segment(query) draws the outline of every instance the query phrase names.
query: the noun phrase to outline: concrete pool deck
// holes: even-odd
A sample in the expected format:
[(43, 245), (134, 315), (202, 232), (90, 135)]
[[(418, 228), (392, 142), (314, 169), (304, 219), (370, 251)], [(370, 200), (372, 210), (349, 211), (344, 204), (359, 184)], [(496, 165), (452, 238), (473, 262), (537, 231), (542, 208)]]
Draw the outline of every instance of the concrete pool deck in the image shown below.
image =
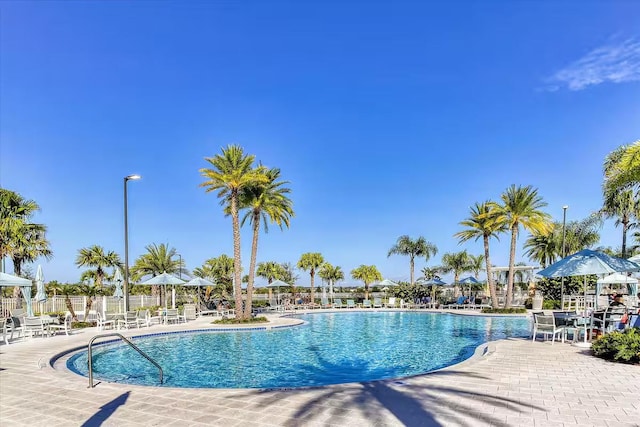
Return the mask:
[[(590, 356), (588, 351), (565, 344), (515, 339), (493, 342), (469, 360), (433, 373), (402, 379), (288, 390), (163, 388), (101, 383), (90, 390), (87, 379), (64, 369), (64, 357), (52, 368), (48, 361), (58, 353), (87, 343), (92, 336), (101, 332), (91, 328), (77, 331), (71, 336), (22, 339), (0, 347), (0, 426), (71, 426), (203, 425), (226, 426), (244, 425), (269, 426), (481, 426), (640, 426), (640, 367), (612, 363)], [(213, 327), (207, 317), (185, 324), (126, 330), (124, 336)], [(292, 319), (269, 316), (275, 326), (296, 321)]]

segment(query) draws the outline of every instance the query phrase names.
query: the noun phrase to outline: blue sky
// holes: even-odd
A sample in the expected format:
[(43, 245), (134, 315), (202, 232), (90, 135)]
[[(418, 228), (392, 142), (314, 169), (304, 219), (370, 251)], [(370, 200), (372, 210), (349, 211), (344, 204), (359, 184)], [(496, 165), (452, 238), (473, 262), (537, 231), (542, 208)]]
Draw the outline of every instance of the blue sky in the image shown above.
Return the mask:
[[(168, 243), (179, 251), (191, 270), (208, 258), (232, 252), (231, 221), (223, 216), (216, 197), (199, 187), (204, 159), (230, 143), (239, 143), (265, 165), (281, 167), (283, 178), (290, 180), (296, 215), (289, 230), (272, 229), (261, 237), (258, 261), (296, 262), (302, 252), (317, 251), (347, 272), (361, 264), (376, 264), (386, 278), (408, 279), (408, 259), (386, 254), (399, 235), (424, 236), (440, 249), (429, 265), (438, 264), (442, 253), (464, 249), (481, 254), (481, 243), (460, 245), (452, 236), (474, 202), (497, 198), (511, 184), (534, 185), (548, 203), (548, 213), (561, 220), (563, 204), (569, 205), (568, 220), (581, 219), (601, 206), (602, 159), (616, 147), (640, 138), (640, 5), (634, 2), (347, 2), (124, 2), (17, 2), (0, 3), (0, 185), (37, 201), (43, 209), (36, 219), (47, 224), (55, 257), (44, 265), (46, 280), (76, 281), (81, 272), (73, 263), (78, 249), (95, 243), (123, 254), (122, 177), (138, 172), (144, 179), (129, 184), (130, 263), (151, 243)], [(491, 247), (494, 264), (507, 265), (509, 239), (505, 236)], [(601, 245), (620, 246), (620, 231), (609, 221), (602, 230)], [(248, 265), (249, 229), (243, 231), (243, 264)], [(309, 283), (308, 274), (301, 273), (300, 285)]]

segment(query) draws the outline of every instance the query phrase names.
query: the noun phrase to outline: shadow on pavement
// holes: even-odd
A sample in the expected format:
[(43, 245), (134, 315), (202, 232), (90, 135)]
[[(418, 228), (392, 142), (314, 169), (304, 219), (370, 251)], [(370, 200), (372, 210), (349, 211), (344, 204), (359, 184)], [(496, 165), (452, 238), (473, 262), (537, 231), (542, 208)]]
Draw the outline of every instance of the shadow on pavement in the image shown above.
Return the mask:
[(109, 418), (115, 411), (119, 407), (125, 404), (131, 392), (128, 391), (102, 406), (99, 411), (86, 421), (82, 425), (82, 427), (90, 427), (99, 426)]

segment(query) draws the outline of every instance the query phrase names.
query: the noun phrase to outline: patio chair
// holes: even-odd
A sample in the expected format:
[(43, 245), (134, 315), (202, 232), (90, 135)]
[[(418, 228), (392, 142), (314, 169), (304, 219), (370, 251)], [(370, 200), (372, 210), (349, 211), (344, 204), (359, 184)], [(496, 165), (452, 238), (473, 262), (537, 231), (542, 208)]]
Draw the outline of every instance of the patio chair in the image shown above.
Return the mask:
[(387, 308), (395, 308), (396, 306), (396, 298), (394, 297), (390, 297), (387, 302), (386, 305)]
[(116, 325), (116, 319), (112, 316), (117, 316), (115, 315), (108, 315), (106, 316), (111, 316), (111, 318), (107, 317), (103, 317), (98, 311), (96, 319), (98, 329), (101, 331), (105, 329), (111, 327), (109, 328), (114, 329)]
[(51, 335), (55, 335), (58, 332), (64, 332), (66, 336), (70, 335), (72, 317), (70, 313), (66, 313), (64, 319), (62, 323), (49, 323), (48, 328)]
[(0, 319), (0, 331), (1, 337), (3, 342), (8, 345), (9, 344), (9, 340), (7, 337), (7, 323), (8, 323), (7, 319)]
[(365, 299), (362, 304), (362, 308), (372, 308), (371, 300)]
[(20, 335), (25, 336), (24, 320), (25, 316), (19, 317), (13, 316), (9, 319), (11, 320), (4, 324), (8, 332), (12, 332), (10, 334), (9, 340), (12, 340), (15, 332), (19, 338)]
[(138, 328), (143, 327), (149, 327), (151, 324), (150, 318), (150, 314), (149, 310), (144, 309), (146, 310), (138, 310), (136, 313), (136, 320), (137, 326)]
[(383, 307), (382, 300), (381, 298), (374, 298), (373, 303), (373, 308), (381, 308)]
[(42, 318), (38, 317), (24, 317), (24, 330), (25, 334), (29, 333), (30, 337), (33, 337), (37, 335), (44, 337), (49, 335), (49, 331), (47, 326)]
[(565, 327), (556, 326), (555, 318), (552, 314), (550, 315), (542, 314), (536, 313), (538, 314), (534, 314), (534, 324), (532, 336), (532, 342), (535, 341), (537, 333), (542, 333), (545, 337), (550, 334), (552, 337), (552, 345), (554, 344), (556, 335), (559, 335), (562, 342), (564, 342), (565, 334)]
[(627, 307), (622, 305), (623, 306), (610, 306), (606, 308), (602, 317), (603, 318), (599, 318), (594, 315), (592, 319), (593, 324), (593, 328), (601, 330), (603, 334), (611, 332), (620, 329), (624, 329), (624, 325), (620, 323), (625, 313), (627, 313)]
[(180, 319), (179, 312), (178, 314), (178, 309), (167, 309), (165, 315), (165, 323), (168, 324), (172, 322), (177, 323), (179, 323)]
[(117, 324), (118, 329), (125, 328), (123, 329), (128, 329), (131, 327), (138, 327), (138, 322), (137, 315), (136, 311), (128, 311), (124, 314), (122, 319), (118, 319)]
[(321, 298), (321, 307), (324, 308), (331, 308), (332, 306), (333, 305), (329, 302), (328, 298)]
[(193, 304), (185, 304), (183, 307), (182, 319), (186, 322), (191, 320), (195, 320), (196, 318), (196, 306)]
[(347, 299), (346, 303), (346, 307), (349, 309), (357, 308), (354, 300), (352, 299)]
[(335, 298), (337, 299), (334, 299), (333, 307), (336, 308), (344, 308), (345, 306), (343, 304), (341, 299), (339, 298)]

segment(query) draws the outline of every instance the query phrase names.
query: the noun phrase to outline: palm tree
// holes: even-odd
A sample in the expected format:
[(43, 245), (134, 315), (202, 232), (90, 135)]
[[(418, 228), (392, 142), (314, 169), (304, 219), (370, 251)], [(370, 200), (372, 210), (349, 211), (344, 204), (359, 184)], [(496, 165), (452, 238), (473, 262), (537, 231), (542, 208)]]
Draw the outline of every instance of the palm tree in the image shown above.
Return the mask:
[(625, 190), (614, 193), (605, 194), (604, 204), (599, 213), (605, 218), (615, 218), (615, 226), (622, 225), (622, 257), (626, 259), (627, 237), (627, 232), (636, 225), (632, 220), (637, 219), (640, 215), (640, 200), (634, 190)]
[[(176, 249), (163, 243), (159, 245), (155, 243), (145, 246), (147, 252), (138, 257), (131, 269), (132, 278), (136, 281), (140, 281), (143, 277), (148, 276), (155, 277), (165, 272), (171, 274), (189, 274), (184, 267), (184, 262), (179, 256)], [(156, 296), (160, 294), (160, 285), (152, 285), (152, 295)]]
[(101, 295), (102, 291), (100, 287), (94, 285), (82, 284), (78, 284), (77, 288), (81, 294), (86, 296), (86, 302), (85, 306), (84, 319), (87, 319), (93, 303), (96, 296)]
[(315, 301), (314, 286), (315, 271), (325, 262), (323, 256), (319, 253), (304, 253), (301, 257), (297, 264), (297, 268), (298, 268), (304, 271), (309, 271), (311, 279), (310, 289), (311, 303), (312, 305)]
[(459, 295), (459, 289), (458, 284), (460, 275), (464, 272), (470, 270), (470, 262), (469, 255), (465, 249), (464, 251), (453, 253), (445, 253), (442, 257), (442, 264), (439, 268), (440, 271), (444, 273), (453, 273), (454, 277), (454, 294), (457, 298)]
[(469, 254), (469, 271), (473, 273), (473, 277), (477, 280), (479, 280), (479, 275), (481, 271), (485, 270), (484, 263), (485, 265), (485, 256), (481, 254), (476, 256)]
[(344, 274), (340, 266), (334, 266), (328, 262), (324, 262), (320, 267), (318, 274), (323, 280), (329, 283), (330, 289), (333, 289), (333, 284), (340, 280), (344, 280)]
[(79, 250), (75, 263), (78, 267), (94, 267), (96, 272), (95, 281), (97, 287), (102, 287), (102, 283), (105, 276), (105, 268), (121, 267), (122, 263), (118, 254), (113, 251), (105, 252), (104, 248), (98, 245), (94, 245), (87, 248), (83, 248)]
[[(49, 243), (45, 235), (46, 229), (43, 225), (37, 224), (31, 224), (21, 238), (15, 240), (11, 252), (11, 257), (14, 269), (14, 274), (18, 276), (22, 276), (22, 268), (23, 264), (33, 262), (41, 256), (48, 260), (52, 258), (53, 254), (50, 248)], [(18, 287), (14, 288), (14, 297), (19, 296)]]
[(529, 185), (525, 187), (512, 185), (501, 196), (503, 204), (499, 206), (498, 222), (501, 223), (511, 231), (511, 238), (507, 292), (505, 300), (505, 308), (510, 308), (512, 301), (517, 237), (521, 226), (531, 233), (536, 233), (540, 234), (549, 233), (552, 228), (552, 223), (549, 215), (540, 209), (548, 205), (538, 194), (538, 190)]
[(351, 277), (356, 280), (362, 280), (365, 284), (365, 299), (369, 299), (369, 285), (374, 282), (379, 281), (383, 279), (381, 274), (375, 265), (360, 265), (359, 267), (351, 271)]
[(31, 219), (36, 212), (40, 210), (39, 206), (35, 201), (25, 199), (18, 193), (5, 189), (0, 188), (0, 262), (7, 256), (11, 256), (14, 249), (20, 241), (24, 239), (25, 235), (30, 232), (39, 230), (43, 230), (44, 226), (40, 224), (35, 224), (31, 223)]
[(77, 285), (56, 283), (54, 286), (52, 286), (54, 293), (62, 295), (65, 297), (65, 303), (67, 310), (71, 313), (72, 319), (77, 321), (77, 316), (73, 308), (73, 305), (70, 299), (70, 295), (77, 293)]
[(268, 284), (271, 284), (275, 280), (282, 280), (285, 274), (285, 270), (282, 265), (274, 261), (269, 261), (267, 262), (262, 262), (257, 265), (256, 275), (267, 280)]
[(498, 210), (495, 203), (490, 201), (480, 202), (471, 207), (469, 218), (462, 221), (460, 225), (467, 228), (453, 235), (458, 238), (460, 243), (465, 242), (472, 239), (476, 240), (483, 238), (485, 267), (487, 274), (487, 281), (493, 308), (498, 308), (498, 303), (496, 287), (492, 277), (490, 257), (489, 242), (492, 237), (498, 239), (498, 235), (506, 230), (505, 224), (498, 221)]
[(267, 178), (265, 182), (245, 186), (240, 193), (240, 207), (249, 209), (242, 220), (242, 226), (248, 219), (252, 226), (253, 235), (247, 289), (247, 302), (245, 306), (245, 318), (251, 317), (254, 281), (260, 224), (264, 223), (264, 230), (267, 234), (269, 222), (275, 223), (282, 229), (290, 226), (290, 219), (294, 214), (292, 207), (292, 201), (287, 197), (291, 190), (286, 187), (287, 181), (279, 181), (280, 175), (280, 169), (275, 168), (269, 169), (262, 167), (257, 169)]
[(605, 158), (604, 167), (605, 177), (604, 186), (605, 200), (613, 196), (614, 194), (624, 190), (635, 189), (640, 183), (640, 139), (633, 143), (620, 147), (612, 152)]
[(404, 235), (399, 237), (397, 241), (388, 252), (388, 257), (394, 254), (409, 256), (410, 262), (410, 284), (413, 285), (414, 279), (415, 257), (424, 257), (427, 261), (438, 252), (437, 247), (433, 244), (421, 236), (414, 240), (407, 235)]
[(203, 168), (199, 171), (207, 180), (199, 185), (206, 188), (206, 192), (217, 191), (217, 195), (225, 209), (231, 215), (232, 223), (234, 254), (234, 271), (235, 303), (236, 311), (241, 319), (245, 319), (245, 314), (242, 310), (243, 304), (241, 282), (241, 244), (239, 214), (240, 192), (250, 186), (267, 182), (266, 174), (252, 168), (255, 156), (245, 154), (243, 148), (237, 145), (230, 145), (221, 151), (222, 153), (205, 159), (212, 167), (211, 169)]
[[(440, 279), (441, 272), (440, 267), (425, 267), (421, 270), (422, 276), (418, 280), (418, 282), (427, 282), (434, 279)], [(435, 304), (437, 286), (439, 286), (434, 284), (430, 285), (430, 286), (431, 290), (430, 295), (431, 293), (431, 301)]]

